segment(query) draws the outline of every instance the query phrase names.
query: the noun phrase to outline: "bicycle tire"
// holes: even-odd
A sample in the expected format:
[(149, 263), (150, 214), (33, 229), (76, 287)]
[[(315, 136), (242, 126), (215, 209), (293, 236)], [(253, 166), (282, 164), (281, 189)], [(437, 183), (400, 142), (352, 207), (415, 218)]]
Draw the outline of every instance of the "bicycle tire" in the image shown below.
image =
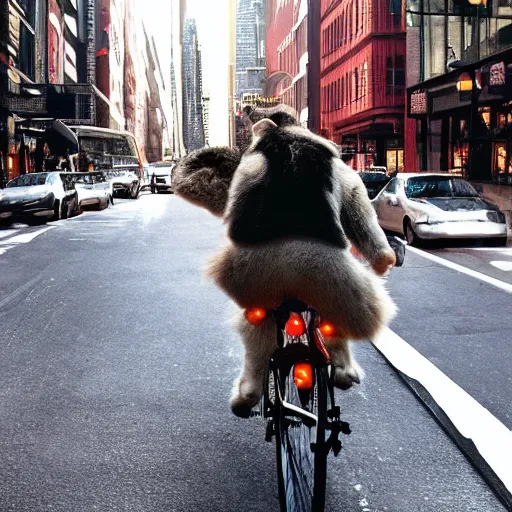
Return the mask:
[[(327, 373), (327, 367), (316, 367), (314, 385), (310, 392), (309, 403), (312, 412), (318, 416), (318, 421), (316, 431), (316, 442), (314, 452), (311, 447), (313, 429), (307, 426), (300, 420), (295, 421), (287, 417), (280, 401), (277, 400), (275, 412), (276, 451), (279, 497), (281, 512), (320, 512), (324, 511), (327, 462), (327, 451), (325, 439), (326, 431), (328, 394)], [(274, 371), (274, 382), (279, 382), (286, 400), (294, 405), (299, 394), (293, 380), (293, 367), (288, 374), (283, 376), (278, 376), (278, 370)]]

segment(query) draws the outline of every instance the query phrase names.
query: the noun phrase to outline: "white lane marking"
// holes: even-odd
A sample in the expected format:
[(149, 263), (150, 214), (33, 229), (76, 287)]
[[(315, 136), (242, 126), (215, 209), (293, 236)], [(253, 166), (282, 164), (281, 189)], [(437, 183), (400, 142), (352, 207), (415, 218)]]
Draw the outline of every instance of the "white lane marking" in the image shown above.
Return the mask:
[(413, 247), (407, 246), (407, 250), (419, 255), (420, 256), (457, 271), (471, 276), (501, 289), (509, 293), (512, 293), (512, 285), (491, 277), (479, 272), (469, 269), (458, 264)]
[(512, 261), (491, 261), (490, 264), (495, 267), (503, 271), (512, 271)]
[(512, 256), (512, 247), (498, 247), (494, 248), (490, 247), (466, 247), (459, 249), (455, 249), (454, 251), (462, 250), (465, 251), (478, 251), (497, 252), (501, 252), (508, 253)]
[(70, 238), (69, 241), (84, 241), (87, 239), (83, 238)]
[(0, 255), (4, 254), (5, 253), (10, 249), (16, 246), (12, 245), (5, 245), (1, 247), (0, 248)]
[(3, 245), (15, 243), (16, 244), (27, 243), (43, 233), (53, 228), (55, 226), (49, 226), (33, 232), (20, 234), (8, 239), (8, 240), (0, 242), (0, 245)]
[(128, 223), (131, 219), (129, 220), (122, 219), (110, 220), (80, 220), (76, 219), (78, 220), (71, 220), (67, 222), (69, 224), (70, 222), (89, 223), (93, 223), (112, 224)]
[(480, 454), (486, 461), (508, 490), (512, 492), (512, 472), (509, 467), (512, 459), (512, 432), (485, 408), (398, 335), (386, 327), (372, 343), (394, 367), (409, 377), (418, 381), (429, 393), (438, 405), (450, 419), (459, 432), (465, 437), (472, 440)]
[(18, 229), (6, 229), (8, 230), (0, 231), (0, 238), (5, 238), (14, 234), (18, 232), (20, 230)]

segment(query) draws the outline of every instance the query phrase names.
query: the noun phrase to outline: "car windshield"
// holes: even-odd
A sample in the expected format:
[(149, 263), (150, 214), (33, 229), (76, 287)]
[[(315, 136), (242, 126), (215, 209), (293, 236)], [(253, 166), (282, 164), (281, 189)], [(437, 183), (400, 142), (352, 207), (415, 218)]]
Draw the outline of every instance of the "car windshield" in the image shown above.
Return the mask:
[(29, 173), (18, 177), (7, 184), (6, 187), (10, 188), (17, 187), (21, 187), (39, 185), (44, 185), (46, 182), (46, 178), (48, 175), (48, 173), (39, 173), (35, 174)]
[(388, 180), (388, 178), (386, 174), (382, 172), (364, 172), (364, 171), (358, 173), (361, 178), (363, 182), (379, 182), (383, 181)]
[(412, 199), (423, 198), (428, 198), (479, 197), (477, 192), (470, 183), (460, 178), (429, 176), (425, 177), (409, 178), (405, 192), (407, 197)]

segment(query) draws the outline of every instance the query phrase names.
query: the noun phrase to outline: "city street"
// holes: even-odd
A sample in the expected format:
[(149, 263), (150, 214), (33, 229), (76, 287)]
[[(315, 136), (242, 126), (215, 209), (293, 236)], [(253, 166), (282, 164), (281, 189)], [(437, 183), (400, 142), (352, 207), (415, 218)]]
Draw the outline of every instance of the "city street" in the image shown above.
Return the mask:
[[(205, 259), (224, 242), (222, 221), (170, 194), (142, 194), (138, 200), (118, 200), (113, 208), (39, 226), (14, 225), (0, 230), (0, 512), (86, 511), (173, 512), (266, 512), (278, 510), (274, 444), (265, 443), (265, 423), (256, 417), (244, 421), (232, 415), (228, 406), (231, 384), (241, 365), (242, 347), (228, 322), (232, 307), (226, 297), (201, 275)], [(328, 458), (327, 512), (491, 512), (509, 510), (490, 487), (505, 496), (512, 491), (510, 464), (512, 457), (512, 375), (510, 371), (512, 316), (512, 248), (442, 247), (407, 250), (404, 266), (393, 270), (387, 284), (400, 312), (380, 339), (355, 345), (355, 356), (366, 372), (361, 384), (348, 391), (338, 391), (337, 400), (352, 429), (339, 456)], [(491, 482), (490, 486), (466, 457), (470, 457)]]

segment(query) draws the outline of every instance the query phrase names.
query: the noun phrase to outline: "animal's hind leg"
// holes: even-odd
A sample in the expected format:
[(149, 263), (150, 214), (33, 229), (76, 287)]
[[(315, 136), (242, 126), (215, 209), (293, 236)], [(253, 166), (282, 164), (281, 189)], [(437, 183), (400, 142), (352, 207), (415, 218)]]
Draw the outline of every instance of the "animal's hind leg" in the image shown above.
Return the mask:
[(259, 401), (262, 395), (265, 377), (270, 359), (277, 346), (276, 337), (276, 326), (272, 317), (267, 318), (257, 326), (250, 324), (245, 318), (242, 311), (236, 321), (238, 331), (241, 335), (245, 350), (245, 356), (243, 369), (240, 375), (234, 382), (231, 399), (231, 409), (234, 414), (241, 417), (249, 417), (251, 410)]
[(341, 389), (348, 389), (355, 383), (359, 383), (363, 373), (358, 364), (352, 356), (348, 340), (340, 339), (326, 338), (325, 343), (336, 369), (334, 379), (334, 384)]

